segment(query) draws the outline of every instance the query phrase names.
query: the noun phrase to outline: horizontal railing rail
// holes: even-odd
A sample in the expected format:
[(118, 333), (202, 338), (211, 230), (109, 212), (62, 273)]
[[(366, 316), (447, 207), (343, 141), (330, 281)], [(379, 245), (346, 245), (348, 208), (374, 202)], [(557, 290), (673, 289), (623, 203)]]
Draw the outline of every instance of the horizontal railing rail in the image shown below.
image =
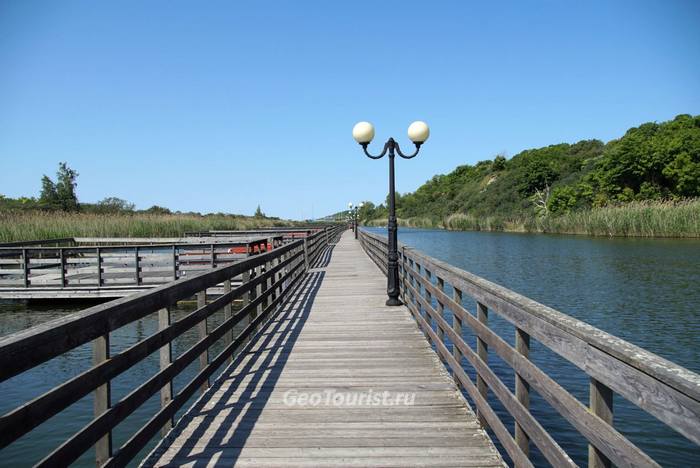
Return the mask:
[[(399, 250), (400, 277), (402, 298), (423, 331), (457, 382), (471, 397), (483, 426), (491, 428), (505, 450), (517, 466), (530, 466), (529, 447), (533, 443), (553, 466), (575, 466), (562, 447), (547, 432), (529, 410), (530, 390), (534, 390), (589, 442), (589, 466), (659, 466), (654, 460), (615, 429), (613, 422), (613, 393), (621, 396), (655, 417), (696, 444), (700, 444), (700, 375), (581, 321), (400, 243)], [(583, 370), (589, 379), (589, 407), (584, 405), (529, 359), (532, 338)], [(388, 247), (387, 238), (361, 229), (358, 238), (369, 257), (386, 273)], [(513, 393), (488, 364), (488, 352), (495, 352), (514, 372), (515, 388)], [(514, 347), (489, 327), (488, 317), (493, 311), (515, 327)], [(515, 422), (513, 435), (486, 400), (492, 391)], [(476, 350), (465, 343), (462, 332), (468, 326), (476, 337)], [(474, 383), (462, 368), (463, 357), (473, 367), (476, 377)], [(475, 300), (476, 310), (470, 312), (463, 302), (467, 296)], [(451, 312), (452, 322), (448, 322), (447, 311)]]
[(295, 239), (307, 237), (316, 232), (322, 231), (327, 228), (324, 226), (316, 226), (314, 227), (288, 228), (274, 228), (255, 230), (236, 231), (228, 230), (191, 231), (185, 232), (185, 236), (193, 236), (202, 238), (213, 237), (213, 238), (244, 234), (251, 235), (260, 235), (281, 234), (285, 241), (290, 241)]
[[(164, 433), (173, 427), (175, 414), (198, 391), (205, 391), (214, 372), (233, 357), (235, 350), (250, 340), (263, 323), (273, 315), (297, 286), (311, 264), (340, 231), (341, 227), (331, 227), (306, 239), (292, 242), (271, 251), (172, 282), (154, 289), (103, 304), (0, 338), (0, 383), (92, 341), (94, 359), (92, 367), (0, 417), (0, 448), (7, 446), (93, 391), (95, 398), (95, 415), (91, 421), (42, 460), (40, 466), (66, 466), (95, 446), (98, 466), (125, 466), (160, 430)], [(160, 366), (157, 372), (117, 402), (111, 401), (111, 381), (156, 352), (160, 355)], [(158, 313), (158, 330), (124, 350), (110, 356), (110, 334), (121, 327), (145, 318), (153, 313)], [(116, 450), (112, 450), (112, 430), (159, 391), (161, 398), (161, 408)], [(171, 310), (177, 301), (197, 297), (197, 308), (176, 321), (171, 321)], [(173, 359), (173, 340), (191, 330), (196, 330), (197, 342)], [(178, 391), (174, 391), (173, 380), (196, 360), (199, 364), (198, 373)], [(212, 301), (207, 302), (207, 290), (221, 284), (225, 292)], [(218, 312), (223, 312), (223, 320), (211, 331), (206, 320)], [(223, 340), (223, 349), (213, 356), (212, 345)], [(232, 279), (241, 276), (240, 286), (232, 287)], [(236, 325), (244, 327), (234, 337), (233, 332)]]
[(13, 247), (45, 245), (46, 246), (53, 244), (68, 244), (72, 245), (74, 242), (74, 238), (54, 238), (50, 239), (36, 240), (23, 241), (19, 241), (0, 243), (0, 247)]
[(244, 243), (259, 240), (264, 237), (268, 242), (276, 247), (283, 243), (283, 236), (277, 233), (259, 234), (255, 236), (244, 234), (231, 233), (230, 235), (222, 236), (218, 236), (214, 239), (210, 236), (193, 236), (162, 238), (153, 238), (143, 237), (139, 238), (131, 237), (77, 237), (73, 239), (77, 246), (109, 246), (132, 245), (139, 245), (144, 246), (170, 244), (209, 244), (213, 242), (219, 243), (223, 242), (238, 243)]
[(0, 287), (62, 287), (152, 286), (164, 283), (214, 267), (230, 264), (250, 255), (254, 255), (282, 245), (281, 241), (272, 243), (266, 238), (230, 242), (183, 244), (149, 244), (106, 246), (47, 247), (0, 247)]

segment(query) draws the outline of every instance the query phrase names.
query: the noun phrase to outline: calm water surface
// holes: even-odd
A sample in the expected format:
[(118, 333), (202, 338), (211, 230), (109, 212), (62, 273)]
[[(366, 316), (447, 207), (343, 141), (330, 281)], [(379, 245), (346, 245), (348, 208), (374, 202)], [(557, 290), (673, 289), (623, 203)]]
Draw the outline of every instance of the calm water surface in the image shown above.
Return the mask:
[[(0, 451), (0, 466), (17, 467), (32, 466), (93, 419), (93, 396), (89, 394), (14, 443)], [(73, 350), (27, 372), (0, 383), (0, 413), (5, 413), (88, 369), (92, 359), (92, 346), (88, 343)], [(26, 305), (0, 301), (0, 336), (21, 330), (84, 309), (89, 305), (78, 303), (59, 307), (48, 305)], [(159, 369), (159, 353), (155, 353), (112, 381), (112, 402), (118, 401), (147, 380)], [(110, 353), (115, 354), (137, 343), (157, 331), (158, 318), (156, 313), (110, 333)], [(160, 393), (158, 392), (141, 407), (116, 427), (113, 433), (113, 445), (115, 449), (127, 441), (160, 407)], [(173, 360), (198, 341), (197, 332), (193, 328), (173, 341)], [(188, 368), (174, 379), (174, 392), (181, 390), (196, 374), (199, 365), (196, 359)], [(195, 309), (193, 304), (182, 303), (172, 310), (172, 321), (176, 320)], [(95, 467), (94, 451), (88, 451), (74, 465), (83, 467)], [(211, 330), (220, 324), (223, 318), (223, 312), (218, 312), (208, 319), (208, 329)], [(153, 440), (130, 465), (135, 466), (156, 444), (158, 440)], [(223, 347), (221, 339), (211, 349), (210, 358), (214, 357)], [(178, 419), (189, 404), (177, 414)]]
[[(399, 240), (432, 256), (492, 281), (591, 324), (696, 372), (700, 371), (700, 241), (663, 239), (616, 239), (569, 236), (474, 232), (455, 232), (399, 228)], [(700, 448), (621, 397), (614, 396), (614, 417), (615, 427), (664, 466), (700, 466)], [(531, 408), (534, 415), (579, 465), (587, 464), (587, 447), (578, 432), (533, 391)], [(530, 357), (545, 371), (581, 401), (588, 403), (588, 381), (583, 372), (533, 340)], [(491, 352), (489, 362), (512, 391), (514, 387), (513, 370)], [(495, 314), (489, 314), (490, 325), (513, 345), (514, 328)], [(496, 398), (490, 395), (489, 401), (512, 429), (512, 422)], [(535, 460), (539, 466), (547, 466), (546, 461), (535, 451)], [(475, 338), (467, 331), (464, 339), (475, 347)], [(464, 359), (464, 368), (471, 372), (471, 366)], [(386, 235), (384, 229), (371, 229), (375, 232)], [(472, 312), (474, 303), (465, 302)]]
[[(700, 241), (607, 239), (566, 236), (420, 230), (401, 228), (400, 240), (433, 256), (507, 287), (647, 349), (696, 372), (700, 372)], [(664, 466), (700, 466), (700, 449), (620, 397), (615, 397), (615, 426)], [(0, 466), (30, 466), (91, 420), (93, 398), (89, 395), (0, 453)], [(4, 413), (88, 368), (91, 361), (91, 346), (82, 346), (35, 369), (0, 384), (0, 411)], [(23, 305), (0, 302), (0, 336), (68, 314), (85, 306)], [(579, 465), (585, 465), (587, 449), (582, 437), (533, 391), (531, 405), (533, 414)], [(588, 397), (588, 381), (582, 372), (532, 340), (531, 357), (540, 367), (584, 403)], [(113, 382), (113, 401), (117, 401), (155, 372), (158, 366), (157, 353)], [(153, 315), (112, 334), (112, 353), (128, 347), (157, 330), (157, 317)], [(159, 396), (155, 395), (145, 406), (117, 427), (114, 437), (115, 448), (157, 411)], [(512, 370), (491, 352), (489, 362), (512, 390), (514, 385)], [(491, 313), (490, 325), (512, 343), (514, 328)], [(174, 355), (181, 353), (196, 340), (193, 330), (175, 342)], [(194, 376), (196, 362), (174, 382), (176, 391)], [(488, 399), (512, 429), (512, 421), (491, 393)], [(92, 452), (79, 459), (78, 466), (95, 466)], [(548, 465), (535, 448), (534, 461), (539, 467)], [(192, 309), (183, 306), (174, 312), (176, 319)], [(475, 338), (465, 329), (465, 340), (473, 346)], [(217, 314), (210, 324), (210, 329), (221, 319)], [(471, 369), (465, 359), (464, 366), (471, 374)]]

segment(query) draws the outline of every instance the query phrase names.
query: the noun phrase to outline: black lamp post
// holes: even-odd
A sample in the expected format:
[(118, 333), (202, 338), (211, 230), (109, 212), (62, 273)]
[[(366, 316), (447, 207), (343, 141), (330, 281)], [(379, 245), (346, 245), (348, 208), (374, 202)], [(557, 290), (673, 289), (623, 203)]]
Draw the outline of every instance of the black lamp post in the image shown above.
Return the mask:
[(358, 237), (358, 224), (357, 220), (358, 208), (356, 205), (353, 210), (353, 214), (354, 232), (354, 236), (356, 240)]
[(353, 228), (355, 240), (358, 238), (358, 210), (362, 207), (364, 203), (360, 203), (360, 205), (355, 205), (353, 208), (353, 204), (351, 201), (348, 205), (350, 212), (351, 220)]
[(348, 216), (349, 214), (349, 219), (354, 235), (355, 233), (355, 238), (357, 238), (357, 233), (356, 212), (356, 208), (357, 207), (353, 208), (353, 203), (349, 201), (348, 205), (349, 211)]
[(403, 305), (399, 298), (400, 293), (398, 267), (397, 230), (397, 223), (395, 211), (395, 177), (394, 160), (396, 154), (405, 159), (411, 159), (417, 155), (421, 146), (429, 137), (429, 128), (424, 122), (416, 121), (411, 124), (408, 129), (408, 135), (415, 147), (413, 154), (407, 155), (402, 152), (398, 144), (393, 138), (389, 138), (380, 154), (374, 157), (367, 151), (367, 147), (374, 137), (374, 127), (368, 122), (360, 122), (353, 127), (353, 138), (361, 145), (366, 156), (372, 159), (381, 159), (388, 151), (389, 163), (389, 207), (388, 230), (388, 256), (387, 293), (389, 297), (386, 302), (387, 306)]
[(355, 235), (355, 239), (358, 239), (359, 218), (359, 210), (364, 204), (364, 202), (360, 202), (359, 206), (355, 206), (354, 211), (354, 217)]

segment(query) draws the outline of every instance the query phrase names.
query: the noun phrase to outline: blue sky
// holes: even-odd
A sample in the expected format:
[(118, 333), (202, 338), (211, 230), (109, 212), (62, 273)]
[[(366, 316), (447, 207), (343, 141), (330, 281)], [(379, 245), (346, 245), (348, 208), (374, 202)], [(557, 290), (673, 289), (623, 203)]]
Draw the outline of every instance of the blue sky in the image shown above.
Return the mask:
[(405, 128), (415, 119), (429, 122), (432, 134), (418, 158), (397, 161), (397, 191), (411, 191), (434, 175), (502, 153), (512, 156), (523, 149), (595, 137), (606, 141), (643, 122), (667, 120), (680, 113), (700, 114), (700, 1), (523, 1), (481, 2), (337, 1), (194, 2), (190, 1), (46, 2), (0, 0), (0, 193), (12, 197), (38, 194), (41, 174), (54, 174), (59, 160), (79, 171), (78, 196), (89, 203), (111, 195), (124, 198), (143, 208), (156, 204), (184, 211), (252, 213), (259, 203), (267, 214), (297, 219), (340, 211), (350, 200), (384, 201), (387, 189), (387, 160), (369, 161), (351, 137), (352, 126), (359, 120), (373, 121), (377, 134), (373, 149), (391, 135), (410, 150)]

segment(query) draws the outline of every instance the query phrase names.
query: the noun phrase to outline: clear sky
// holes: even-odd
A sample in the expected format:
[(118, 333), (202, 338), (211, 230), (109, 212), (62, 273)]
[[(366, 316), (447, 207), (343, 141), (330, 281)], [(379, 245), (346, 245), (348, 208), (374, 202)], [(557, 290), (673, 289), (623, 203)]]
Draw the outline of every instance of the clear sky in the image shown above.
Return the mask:
[(387, 191), (387, 160), (369, 161), (351, 137), (352, 124), (363, 119), (374, 123), (377, 133), (374, 151), (391, 135), (410, 150), (405, 128), (415, 119), (430, 123), (432, 135), (417, 159), (397, 161), (397, 191), (411, 191), (434, 175), (505, 152), (509, 157), (524, 149), (587, 138), (612, 139), (641, 122), (667, 120), (680, 113), (700, 114), (700, 1), (502, 1), (498, 2), (436, 1), (125, 1), (103, 2), (0, 0), (0, 193), (9, 196), (38, 196), (41, 174), (53, 175), (60, 160), (79, 171), (78, 194), (81, 201), (94, 202), (110, 195), (125, 198), (143, 209), (156, 204), (184, 211), (252, 213), (259, 203), (267, 214), (291, 218), (317, 217), (342, 210), (349, 200), (383, 201)]

